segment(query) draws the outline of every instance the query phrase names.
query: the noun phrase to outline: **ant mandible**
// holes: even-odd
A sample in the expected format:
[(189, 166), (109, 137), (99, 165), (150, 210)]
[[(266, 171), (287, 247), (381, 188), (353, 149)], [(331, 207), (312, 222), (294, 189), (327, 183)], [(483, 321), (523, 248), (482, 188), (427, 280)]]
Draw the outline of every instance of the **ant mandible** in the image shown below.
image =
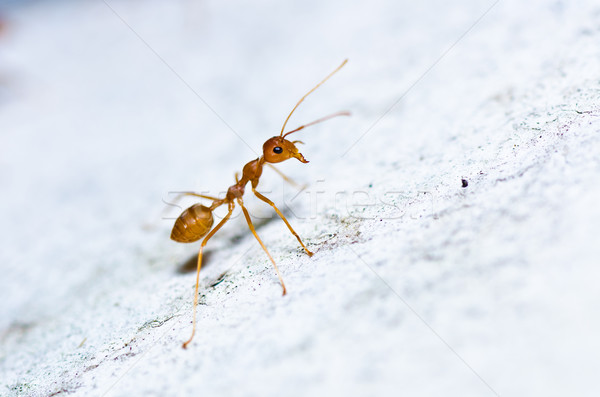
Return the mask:
[[(273, 264), (283, 290), (283, 295), (286, 295), (286, 288), (278, 268), (274, 260), (258, 235), (253, 225), (248, 211), (245, 207), (242, 199), (247, 183), (251, 182), (252, 191), (256, 197), (270, 205), (284, 222), (290, 231), (297, 239), (304, 250), (309, 256), (314, 255), (304, 244), (285, 217), (272, 201), (260, 193), (256, 189), (265, 164), (278, 163), (296, 157), (301, 163), (309, 163), (298, 150), (295, 144), (304, 142), (287, 140), (286, 136), (310, 126), (338, 116), (350, 115), (350, 112), (338, 112), (301, 126), (284, 134), (285, 127), (292, 114), (304, 99), (344, 66), (348, 60), (344, 60), (342, 64), (320, 82), (299, 100), (285, 120), (280, 135), (268, 139), (263, 145), (263, 155), (258, 158), (247, 163), (243, 168), (241, 179), (236, 172), (236, 183), (229, 187), (224, 198), (220, 198), (189, 192), (182, 193), (178, 198), (188, 195), (213, 201), (210, 206), (195, 204), (183, 211), (175, 223), (170, 238), (176, 242), (187, 243), (195, 242), (204, 237), (200, 246), (197, 261), (197, 269), (193, 309), (193, 327), (191, 337), (183, 344), (183, 348), (187, 348), (194, 336), (196, 328), (196, 315), (198, 300), (199, 277), (202, 261), (203, 249), (209, 240), (230, 218), (237, 202), (241, 208), (250, 230)], [(218, 207), (226, 203), (228, 207), (228, 214), (211, 230), (214, 221), (212, 212)], [(287, 182), (293, 183), (290, 179), (275, 169)]]

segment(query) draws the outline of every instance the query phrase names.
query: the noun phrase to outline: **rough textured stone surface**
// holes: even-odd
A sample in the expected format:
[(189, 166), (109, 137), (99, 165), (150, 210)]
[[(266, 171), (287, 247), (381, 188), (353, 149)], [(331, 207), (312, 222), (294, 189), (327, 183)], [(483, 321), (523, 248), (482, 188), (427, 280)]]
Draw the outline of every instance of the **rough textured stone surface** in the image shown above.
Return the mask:
[[(210, 395), (229, 396), (373, 395), (450, 396), (598, 396), (597, 370), (600, 366), (598, 265), (600, 256), (600, 7), (592, 1), (406, 2), (273, 2), (117, 1), (4, 3), (4, 27), (0, 34), (0, 178), (1, 194), (0, 309), (0, 396), (53, 396)], [(300, 194), (267, 169), (259, 187), (281, 207), (315, 256), (308, 258), (269, 207), (249, 196), (246, 200), (261, 235), (279, 265), (289, 290), (284, 298), (270, 262), (247, 229), (239, 212), (210, 243), (201, 279), (198, 335), (187, 351), (180, 348), (190, 331), (196, 245), (177, 244), (168, 240), (173, 218), (181, 209), (164, 206), (176, 191), (193, 190), (222, 195), (246, 162), (256, 157), (264, 140), (277, 133), (290, 108), (314, 84), (348, 56), (350, 62), (338, 75), (306, 100), (290, 122), (290, 128), (345, 108), (354, 114), (297, 133), (309, 165), (291, 161), (280, 168), (308, 188)]]

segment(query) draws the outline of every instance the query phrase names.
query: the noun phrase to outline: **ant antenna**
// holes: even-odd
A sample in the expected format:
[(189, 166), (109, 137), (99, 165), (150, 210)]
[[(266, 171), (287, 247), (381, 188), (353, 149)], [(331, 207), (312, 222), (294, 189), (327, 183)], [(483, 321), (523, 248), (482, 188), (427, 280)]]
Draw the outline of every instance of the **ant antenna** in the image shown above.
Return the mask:
[(280, 136), (283, 136), (283, 133), (286, 125), (291, 116), (299, 105), (303, 102), (305, 98), (313, 92), (332, 76), (344, 66), (348, 61), (348, 59), (344, 60), (340, 66), (339, 66), (332, 72), (320, 82), (306, 94), (302, 97), (294, 107), (286, 119), (281, 130)]
[(288, 135), (313, 125), (327, 120), (338, 116), (350, 116), (351, 114), (350, 112), (346, 111), (342, 111), (324, 117), (309, 123), (301, 126), (293, 130), (288, 132), (281, 137), (285, 138)]

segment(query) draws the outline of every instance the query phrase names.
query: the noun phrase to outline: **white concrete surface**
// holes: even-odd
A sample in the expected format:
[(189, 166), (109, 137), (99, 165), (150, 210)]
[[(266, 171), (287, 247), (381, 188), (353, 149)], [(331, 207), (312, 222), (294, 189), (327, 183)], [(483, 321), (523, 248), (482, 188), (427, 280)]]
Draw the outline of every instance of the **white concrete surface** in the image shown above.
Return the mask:
[[(599, 275), (600, 189), (600, 6), (592, 1), (439, 1), (308, 2), (100, 1), (6, 2), (0, 12), (7, 22), (0, 40), (0, 178), (1, 194), (0, 309), (0, 395), (13, 396), (306, 396), (494, 396), (597, 396), (600, 361)], [(194, 273), (184, 265), (195, 256), (198, 245), (181, 245), (168, 240), (173, 220), (160, 218), (171, 191), (194, 190), (217, 194), (233, 183), (233, 174), (258, 153), (264, 140), (276, 134), (294, 102), (345, 58), (351, 61), (340, 73), (306, 100), (290, 123), (291, 128), (338, 110), (352, 110), (353, 117), (334, 120), (298, 133), (308, 165), (290, 161), (280, 168), (310, 188), (298, 195), (267, 169), (260, 186), (282, 209), (316, 256), (308, 258), (269, 207), (249, 196), (246, 201), (286, 281), (289, 296), (284, 297), (270, 263), (238, 215), (209, 243), (207, 264), (202, 273), (198, 336), (187, 351), (180, 348), (190, 331)]]

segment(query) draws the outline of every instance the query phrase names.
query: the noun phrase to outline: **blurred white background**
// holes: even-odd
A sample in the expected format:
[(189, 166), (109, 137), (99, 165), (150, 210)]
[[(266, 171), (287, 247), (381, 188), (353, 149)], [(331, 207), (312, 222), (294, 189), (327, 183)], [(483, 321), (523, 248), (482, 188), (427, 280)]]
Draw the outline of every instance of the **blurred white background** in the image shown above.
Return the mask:
[[(272, 2), (88, 0), (84, 1), (0, 1), (0, 273), (0, 395), (46, 396), (61, 393), (79, 395), (376, 395), (596, 395), (600, 324), (596, 315), (600, 168), (599, 148), (600, 8), (595, 2), (541, 1), (345, 1)], [(246, 198), (261, 235), (281, 269), (290, 294), (283, 298), (273, 268), (238, 214), (210, 243), (202, 275), (198, 336), (186, 352), (179, 345), (189, 335), (194, 274), (185, 263), (193, 261), (199, 245), (181, 245), (168, 240), (173, 219), (162, 219), (169, 192), (195, 190), (217, 195), (234, 182), (232, 175), (260, 153), (263, 141), (278, 133), (285, 118), (299, 98), (347, 57), (350, 63), (304, 102), (289, 122), (292, 128), (338, 110), (351, 110), (353, 117), (333, 120), (298, 133), (308, 165), (290, 161), (280, 168), (309, 189), (299, 195), (267, 169), (259, 187), (282, 208), (315, 256), (307, 258), (279, 219), (260, 201)]]

